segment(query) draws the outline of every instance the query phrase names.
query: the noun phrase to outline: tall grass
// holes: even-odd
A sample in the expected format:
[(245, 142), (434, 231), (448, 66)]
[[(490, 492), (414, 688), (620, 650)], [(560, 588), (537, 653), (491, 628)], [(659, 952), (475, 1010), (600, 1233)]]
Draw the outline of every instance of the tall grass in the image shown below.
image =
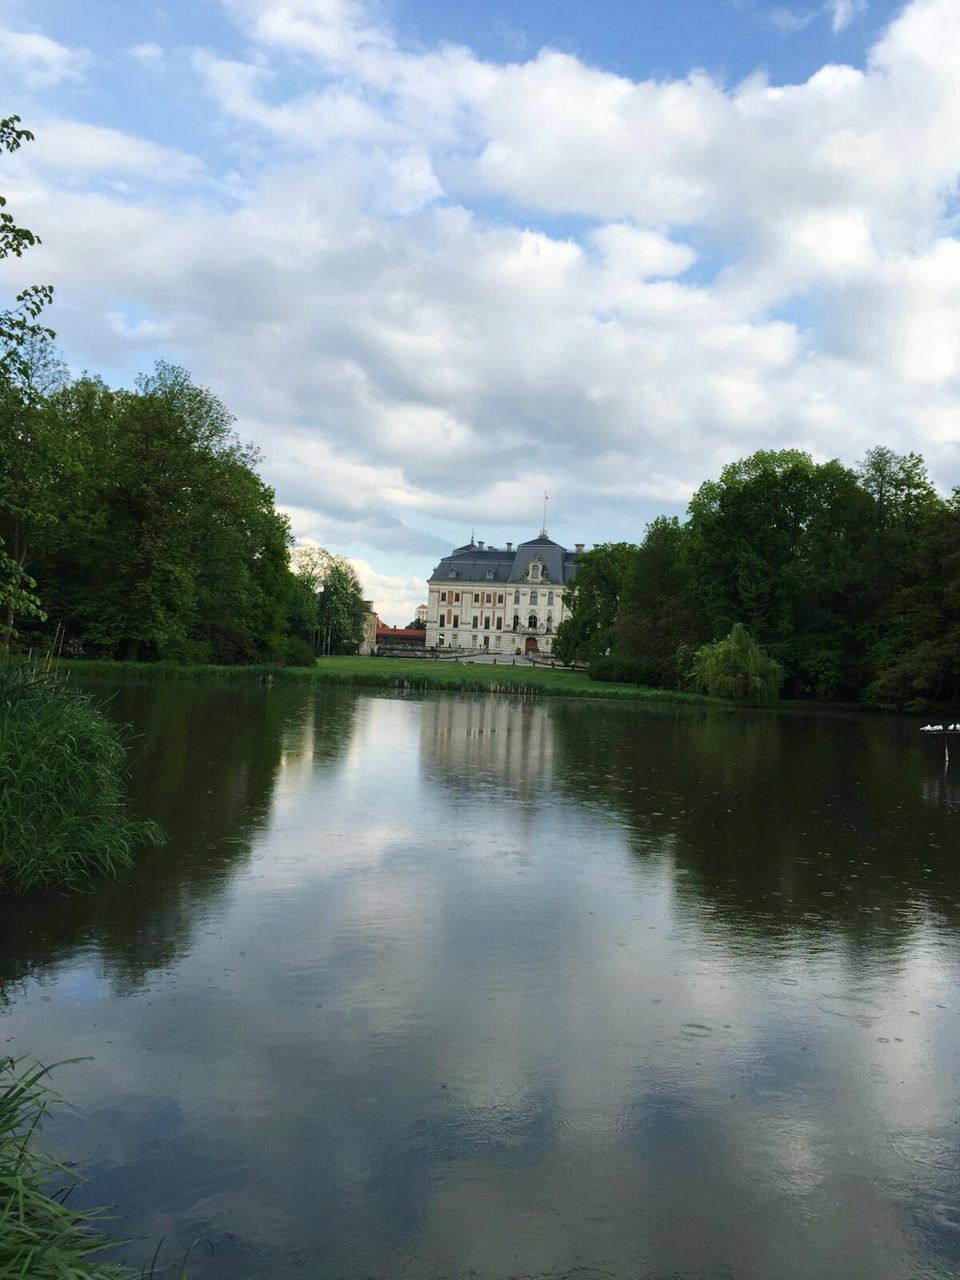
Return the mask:
[(67, 1197), (78, 1176), (38, 1149), (37, 1138), (52, 1095), (46, 1081), (47, 1069), (37, 1066), (27, 1069), (13, 1059), (0, 1059), (0, 1278), (31, 1280), (130, 1280), (140, 1274), (118, 1264), (93, 1258), (115, 1243), (99, 1229), (103, 1219), (97, 1212), (81, 1212), (69, 1207)]
[(101, 875), (114, 875), (131, 862), (138, 846), (160, 843), (160, 831), (152, 822), (132, 820), (126, 812), (124, 783), (126, 754), (122, 738), (89, 697), (69, 688), (56, 677), (20, 663), (0, 664), (0, 895), (61, 886), (80, 886)]

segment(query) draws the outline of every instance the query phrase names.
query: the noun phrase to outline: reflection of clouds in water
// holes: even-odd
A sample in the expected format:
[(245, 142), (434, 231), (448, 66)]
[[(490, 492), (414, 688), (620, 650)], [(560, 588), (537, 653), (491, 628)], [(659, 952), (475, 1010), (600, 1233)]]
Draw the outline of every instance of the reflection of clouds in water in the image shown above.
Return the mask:
[[(337, 750), (311, 754), (324, 733), (324, 699), (287, 733), (274, 806), (248, 865), (194, 927), (190, 949), (125, 1001), (84, 983), (86, 958), (49, 982), (49, 1005), (35, 982), (6, 1023), (40, 1056), (94, 1052), (61, 1086), (104, 1127), (99, 1163), (135, 1183), (148, 1235), (215, 1218), (212, 1234), (232, 1232), (267, 1258), (279, 1258), (278, 1239), (336, 1259), (344, 1271), (394, 1276), (472, 1268), (493, 1276), (587, 1268), (700, 1272), (724, 1263), (743, 1276), (821, 1276), (843, 1255), (846, 1275), (871, 1276), (888, 1260), (922, 1257), (908, 1191), (915, 1152), (952, 1117), (956, 1048), (955, 1015), (936, 1008), (957, 985), (957, 941), (946, 929), (911, 929), (897, 954), (825, 929), (816, 947), (798, 930), (765, 947), (757, 917), (739, 933), (713, 898), (687, 817), (692, 801), (670, 805), (652, 763), (618, 759), (643, 733), (642, 712), (610, 721), (596, 708), (588, 759), (570, 754), (562, 710), (495, 699), (358, 700)], [(83, 1155), (91, 1137), (72, 1127), (67, 1155)], [(626, 801), (628, 776), (645, 777), (645, 800)], [(204, 1176), (177, 1179), (173, 1158)], [(937, 1177), (941, 1206), (956, 1191)], [(636, 827), (653, 852), (637, 857)], [(657, 750), (666, 742), (663, 716), (657, 720)], [(261, 1258), (245, 1274), (268, 1275)]]

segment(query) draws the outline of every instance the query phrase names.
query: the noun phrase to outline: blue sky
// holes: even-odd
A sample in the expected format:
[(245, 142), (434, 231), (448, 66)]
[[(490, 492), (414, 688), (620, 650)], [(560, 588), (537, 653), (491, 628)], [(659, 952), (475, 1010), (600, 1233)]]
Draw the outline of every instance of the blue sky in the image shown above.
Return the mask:
[(474, 529), (493, 543), (535, 534), (546, 489), (551, 533), (566, 544), (641, 537), (645, 522), (662, 511), (681, 513), (698, 482), (756, 448), (795, 446), (852, 464), (875, 442), (923, 452), (941, 489), (960, 483), (960, 257), (955, 222), (960, 155), (960, 2), (701, 0), (459, 4), (428, 0), (183, 0), (131, 4), (124, 0), (0, 2), (0, 111), (20, 113), (38, 140), (0, 167), (0, 190), (45, 243), (0, 281), (5, 292), (38, 278), (58, 288), (51, 319), (70, 365), (125, 383), (160, 355), (185, 365), (235, 412), (238, 432), (263, 449), (265, 473), (299, 536), (352, 556), (388, 621), (405, 622), (438, 555)]

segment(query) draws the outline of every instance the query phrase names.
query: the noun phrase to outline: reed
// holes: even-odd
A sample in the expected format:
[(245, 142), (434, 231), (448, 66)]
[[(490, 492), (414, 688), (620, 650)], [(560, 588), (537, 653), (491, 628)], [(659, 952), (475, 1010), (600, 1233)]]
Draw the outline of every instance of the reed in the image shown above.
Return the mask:
[(0, 666), (0, 895), (64, 886), (79, 887), (102, 875), (114, 875), (130, 864), (138, 847), (159, 843), (162, 837), (154, 822), (134, 820), (126, 812), (125, 791), (126, 750), (119, 732), (102, 714), (91, 697), (68, 687), (57, 676), (34, 666), (7, 662)]
[(71, 1208), (66, 1200), (79, 1179), (75, 1173), (41, 1150), (38, 1142), (42, 1123), (54, 1096), (47, 1082), (48, 1069), (38, 1066), (25, 1068), (22, 1063), (9, 1058), (0, 1060), (0, 1278), (24, 1277), (30, 1280), (134, 1280), (142, 1274), (114, 1262), (99, 1260), (95, 1256), (117, 1244), (102, 1231), (103, 1219), (101, 1212), (84, 1212)]

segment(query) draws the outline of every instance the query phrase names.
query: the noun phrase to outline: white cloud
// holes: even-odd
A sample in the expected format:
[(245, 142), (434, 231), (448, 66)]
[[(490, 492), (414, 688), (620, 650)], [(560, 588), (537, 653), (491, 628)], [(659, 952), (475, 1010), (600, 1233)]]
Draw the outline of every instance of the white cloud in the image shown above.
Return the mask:
[(867, 7), (867, 0), (830, 0), (829, 7), (831, 14), (831, 22), (833, 33), (840, 33), (849, 26), (856, 16), (864, 12)]
[(37, 122), (33, 128), (36, 138), (30, 154), (44, 166), (59, 173), (88, 174), (106, 173), (142, 177), (163, 184), (176, 184), (203, 178), (204, 166), (199, 159), (176, 148), (168, 147), (112, 129), (63, 119), (49, 119)]
[(90, 56), (85, 50), (71, 50), (39, 32), (0, 29), (0, 79), (7, 78), (30, 89), (46, 88), (64, 81), (81, 81)]
[(370, 8), (315, 0), (227, 0), (250, 45), (231, 59), (214, 49), (194, 53), (196, 80), (214, 100), (224, 156), (243, 146), (243, 169), (226, 185), (171, 212), (164, 197), (86, 190), (77, 176), (100, 171), (189, 182), (206, 172), (190, 154), (87, 125), (52, 123), (17, 158), (17, 206), (45, 236), (30, 266), (76, 308), (54, 318), (75, 364), (116, 364), (136, 342), (161, 339), (238, 413), (240, 431), (264, 447), (266, 473), (298, 534), (385, 564), (403, 612), (422, 592), (403, 585), (411, 562), (427, 568), (455, 527), (464, 538), (474, 525), (492, 540), (524, 536), (539, 525), (539, 493), (550, 491), (553, 531), (585, 541), (639, 533), (647, 515), (682, 502), (696, 484), (735, 456), (788, 444), (852, 462), (876, 441), (926, 451), (942, 484), (957, 481), (957, 406), (960, 401), (960, 268), (951, 219), (960, 168), (960, 30), (953, 0), (913, 0), (877, 42), (863, 69), (826, 65), (800, 85), (774, 85), (758, 75), (731, 89), (700, 73), (678, 80), (634, 81), (549, 50), (508, 66), (483, 61), (462, 46), (407, 50)]
[(166, 57), (164, 49), (159, 44), (152, 42), (147, 42), (132, 46), (126, 51), (129, 55), (145, 66), (160, 66), (164, 64)]

